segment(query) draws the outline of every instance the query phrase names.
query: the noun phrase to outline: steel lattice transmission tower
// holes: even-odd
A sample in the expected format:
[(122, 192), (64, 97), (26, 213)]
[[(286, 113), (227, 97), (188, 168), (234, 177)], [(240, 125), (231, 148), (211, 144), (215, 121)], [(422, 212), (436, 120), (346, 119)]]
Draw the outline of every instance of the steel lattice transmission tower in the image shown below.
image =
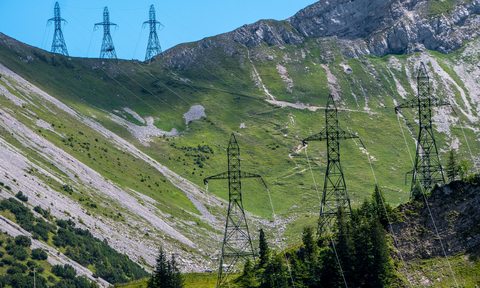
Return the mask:
[(412, 193), (417, 182), (422, 187), (425, 192), (431, 190), (436, 183), (445, 183), (444, 176), (437, 149), (432, 127), (432, 107), (447, 106), (451, 106), (451, 104), (441, 100), (431, 94), (428, 75), (423, 61), (419, 68), (417, 78), (417, 85), (418, 95), (411, 100), (399, 105), (394, 108), (397, 114), (400, 108), (418, 108), (419, 124), (419, 132), (417, 141), (417, 145), (415, 163), (412, 171), (408, 172), (413, 174), (412, 178), (410, 198), (412, 198)]
[(104, 7), (103, 16), (103, 22), (97, 23), (94, 26), (94, 32), (98, 27), (99, 26), (103, 26), (104, 32), (104, 33), (101, 50), (100, 54), (100, 58), (109, 59), (117, 59), (117, 55), (116, 54), (115, 49), (112, 38), (110, 32), (110, 26), (114, 26), (118, 27), (118, 25), (109, 21), (109, 17), (108, 6)]
[(61, 28), (62, 21), (63, 22), (67, 23), (66, 19), (61, 18), (60, 11), (60, 7), (58, 2), (55, 3), (54, 12), (54, 17), (48, 20), (47, 25), (49, 25), (53, 22), (54, 22), (55, 28), (53, 40), (52, 45), (51, 52), (54, 53), (62, 54), (66, 56), (69, 56), (63, 35)]
[(229, 202), (224, 235), (224, 239), (222, 245), (222, 251), (217, 282), (217, 288), (228, 280), (228, 276), (235, 268), (236, 264), (240, 258), (245, 260), (249, 257), (255, 258), (255, 254), (249, 232), (247, 221), (244, 210), (242, 201), (241, 180), (245, 178), (261, 178), (263, 180), (260, 175), (245, 172), (240, 170), (240, 150), (234, 134), (232, 132), (227, 150), (228, 162), (228, 171), (204, 179), (204, 183), (207, 184), (208, 180), (217, 179), (228, 179), (229, 185)]
[(148, 25), (150, 26), (150, 31), (147, 49), (146, 52), (145, 61), (151, 59), (162, 52), (161, 46), (158, 38), (157, 31), (157, 24), (158, 26), (159, 31), (163, 26), (160, 22), (156, 20), (156, 15), (154, 6), (153, 3), (150, 7), (149, 14), (149, 20), (144, 22), (143, 24), (143, 28), (145, 28), (147, 24)]
[(328, 98), (325, 111), (326, 121), (326, 126), (322, 131), (303, 140), (303, 145), (306, 145), (308, 141), (327, 141), (327, 168), (325, 174), (325, 179), (321, 204), (321, 208), (318, 226), (318, 234), (323, 235), (327, 234), (327, 226), (330, 227), (332, 220), (336, 217), (339, 207), (343, 207), (346, 213), (350, 213), (351, 209), (350, 200), (347, 191), (344, 177), (340, 161), (340, 144), (339, 140), (346, 139), (359, 138), (358, 136), (345, 132), (338, 127), (337, 107), (334, 100), (334, 96), (331, 93)]

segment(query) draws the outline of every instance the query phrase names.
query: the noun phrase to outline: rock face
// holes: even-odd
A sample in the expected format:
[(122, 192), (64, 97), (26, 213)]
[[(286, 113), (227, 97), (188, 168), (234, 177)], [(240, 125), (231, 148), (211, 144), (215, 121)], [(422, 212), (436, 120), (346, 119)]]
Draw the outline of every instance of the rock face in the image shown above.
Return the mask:
[[(455, 181), (443, 187), (434, 189), (431, 195), (427, 197), (430, 211), (427, 207), (423, 199), (406, 203), (397, 207), (396, 221), (392, 225), (401, 255), (407, 261), (418, 258), (429, 259), (436, 257), (444, 257), (446, 252), (448, 256), (463, 253), (477, 253), (480, 243), (480, 237), (478, 225), (480, 218), (477, 207), (479, 203), (480, 179), (478, 178), (466, 183)], [(442, 243), (440, 243), (436, 230), (441, 239)], [(434, 226), (432, 217), (435, 222)], [(442, 244), (445, 250), (442, 249)]]
[(286, 20), (290, 24), (303, 36), (308, 38), (334, 36), (353, 40), (359, 38), (363, 38), (368, 36), (379, 28), (389, 26), (404, 14), (404, 4), (411, 6), (415, 1), (409, 1), (406, 3), (396, 0), (358, 0), (354, 1), (348, 0), (332, 0), (330, 1), (320, 1), (300, 11), (294, 16)]
[(245, 25), (231, 32), (199, 41), (195, 47), (184, 45), (177, 46), (165, 52), (163, 56), (172, 59), (170, 65), (184, 67), (189, 65), (185, 61), (185, 57), (190, 58), (203, 51), (217, 47), (223, 47), (226, 54), (231, 55), (239, 49), (234, 43), (240, 43), (247, 47), (253, 47), (265, 44), (270, 46), (293, 45), (303, 43), (306, 38), (333, 37), (341, 40), (345, 48), (343, 54), (349, 57), (354, 57), (365, 54), (373, 54), (380, 57), (390, 54), (402, 54), (430, 50), (446, 53), (454, 52), (461, 47), (463, 40), (471, 40), (478, 36), (480, 28), (480, 0), (458, 2), (456, 7), (443, 13), (431, 14), (431, 8), (435, 0), (329, 0), (318, 2), (307, 7), (284, 21), (262, 20), (250, 25)]
[(287, 44), (295, 45), (303, 42), (304, 38), (296, 33), (287, 30), (285, 26), (281, 25), (279, 22), (272, 20), (267, 21), (263, 20), (250, 25), (246, 25), (231, 32), (232, 38), (235, 42), (239, 42), (248, 47), (256, 46), (260, 45), (264, 42), (271, 46), (277, 46)]

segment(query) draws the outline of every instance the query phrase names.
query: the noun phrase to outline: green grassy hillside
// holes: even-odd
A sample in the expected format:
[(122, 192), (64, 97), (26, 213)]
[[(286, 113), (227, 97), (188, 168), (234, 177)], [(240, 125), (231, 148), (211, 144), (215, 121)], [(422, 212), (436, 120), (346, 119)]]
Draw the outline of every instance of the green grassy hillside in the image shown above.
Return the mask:
[[(99, 123), (179, 175), (203, 188), (203, 178), (226, 171), (226, 150), (230, 133), (236, 132), (241, 151), (242, 169), (262, 175), (268, 185), (275, 211), (281, 218), (288, 219), (285, 234), (289, 243), (298, 242), (303, 225), (316, 225), (319, 201), (301, 140), (320, 131), (325, 124), (324, 109), (300, 109), (267, 102), (266, 90), (277, 100), (299, 105), (324, 106), (329, 93), (338, 93), (339, 126), (346, 131), (359, 134), (370, 156), (362, 151), (358, 140), (341, 140), (341, 161), (353, 207), (359, 205), (378, 181), (389, 203), (395, 206), (408, 200), (410, 184), (405, 182), (405, 173), (411, 170), (412, 164), (405, 142), (413, 156), (415, 152), (416, 111), (402, 111), (406, 121), (397, 118), (393, 107), (414, 95), (416, 70), (420, 61), (425, 61), (429, 69), (434, 93), (453, 104), (458, 116), (445, 108), (435, 109), (434, 116), (435, 135), (442, 160), (446, 160), (445, 153), (453, 147), (473, 165), (458, 119), (462, 121), (473, 156), (478, 160), (478, 99), (475, 78), (478, 73), (477, 40), (467, 43), (457, 52), (447, 55), (431, 52), (423, 54), (391, 55), (381, 58), (366, 56), (351, 59), (341, 54), (340, 44), (335, 38), (309, 39), (303, 44), (272, 47), (265, 45), (247, 48), (237, 43), (228, 54), (220, 47), (204, 49), (197, 54), (180, 57), (169, 55), (149, 63), (134, 61), (72, 58), (56, 55), (10, 40), (3, 36), (0, 42), (0, 63), (80, 113), (85, 118)], [(200, 212), (183, 191), (176, 187), (148, 163), (120, 150), (109, 138), (65, 112), (37, 101), (9, 86), (9, 77), (2, 75), (1, 85), (20, 98), (31, 101), (25, 106), (50, 125), (52, 129), (35, 129), (36, 133), (125, 190), (131, 189), (157, 201), (157, 207), (171, 223), (182, 221), (176, 228), (190, 240), (198, 242), (196, 235), (209, 239), (214, 226), (200, 217)], [(91, 203), (109, 202), (86, 190), (69, 194), (58, 181), (50, 186), (77, 202), (91, 213), (105, 217), (114, 223), (123, 221), (119, 214), (129, 213), (120, 206), (99, 205), (93, 209)], [(245, 210), (262, 218), (273, 220), (268, 194), (259, 180), (243, 180), (243, 199)], [(143, 118), (152, 117), (156, 128), (169, 132), (173, 127), (180, 132), (177, 136), (150, 136), (147, 142), (134, 136), (114, 115), (131, 123), (138, 130), (147, 125), (126, 111), (125, 106)], [(311, 142), (307, 150), (318, 190), (322, 192), (326, 161), (326, 147), (324, 142)], [(4, 129), (0, 131), (1, 138), (23, 151), (38, 163), (49, 165), (47, 161), (20, 143)], [(21, 123), (32, 126), (37, 122), (22, 111), (19, 107), (1, 95), (4, 109), (9, 109)], [(228, 193), (226, 181), (211, 181), (207, 191), (227, 201)], [(204, 106), (206, 117), (186, 123), (184, 116), (194, 104)], [(211, 210), (218, 216), (223, 215), (225, 205), (217, 205)], [(59, 170), (66, 182), (76, 180)], [(175, 47), (177, 51), (196, 44)], [(186, 252), (199, 247), (182, 247)], [(81, 192), (91, 195), (87, 202)], [(371, 158), (375, 180), (367, 156)]]

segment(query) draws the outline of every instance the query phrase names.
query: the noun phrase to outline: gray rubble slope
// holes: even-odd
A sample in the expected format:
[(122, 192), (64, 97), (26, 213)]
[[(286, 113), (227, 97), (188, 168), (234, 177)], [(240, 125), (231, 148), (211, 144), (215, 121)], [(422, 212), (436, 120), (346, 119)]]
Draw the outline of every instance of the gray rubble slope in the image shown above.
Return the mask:
[[(30, 209), (38, 205), (51, 208), (53, 216), (62, 219), (73, 218), (78, 227), (89, 229), (95, 237), (108, 240), (109, 245), (121, 253), (125, 253), (136, 262), (143, 258), (149, 265), (154, 265), (159, 243), (168, 251), (178, 253), (180, 263), (185, 271), (202, 271), (211, 268), (212, 262), (198, 256), (207, 253), (216, 254), (218, 247), (206, 246), (197, 243), (208, 243), (215, 234), (208, 236), (197, 235), (196, 231), (192, 230), (190, 235), (184, 235), (173, 226), (191, 224), (182, 223), (182, 219), (171, 219), (159, 210), (156, 201), (135, 191), (121, 187), (101, 175), (33, 131), (46, 125), (39, 118), (36, 122), (37, 126), (29, 127), (15, 118), (18, 112), (7, 109), (0, 109), (0, 126), (7, 131), (22, 145), (21, 149), (7, 142), (4, 138), (0, 138), (0, 173), (5, 184), (13, 188), (14, 192), (21, 191), (29, 197)], [(104, 135), (106, 139), (116, 144), (118, 149), (132, 154), (162, 172), (166, 178), (185, 193), (201, 214), (199, 217), (216, 227), (217, 220), (207, 209), (203, 203), (220, 206), (221, 200), (205, 196), (196, 185), (176, 174), (139, 150), (134, 146), (91, 119), (82, 115), (31, 84), (0, 64), (0, 72), (3, 81), (22, 95), (22, 99), (8, 92), (5, 86), (0, 85), (2, 94), (22, 109), (22, 114), (32, 119), (37, 116), (27, 108), (21, 108), (24, 103), (35, 105), (33, 99), (40, 102), (46, 110), (55, 114), (57, 109), (68, 113)], [(101, 198), (104, 202), (97, 205), (116, 204), (129, 211), (124, 215), (130, 226), (99, 215), (89, 214), (80, 204), (61, 193), (52, 189), (49, 180), (62, 184), (71, 184), (74, 188), (87, 190)], [(30, 158), (22, 149), (28, 149), (36, 153), (65, 174), (61, 175), (48, 167), (43, 166)], [(150, 230), (155, 230), (169, 237), (161, 239), (143, 237), (143, 233)], [(175, 241), (190, 247), (196, 252), (187, 254)], [(26, 172), (34, 168), (41, 177)], [(80, 223), (81, 218), (84, 224)]]

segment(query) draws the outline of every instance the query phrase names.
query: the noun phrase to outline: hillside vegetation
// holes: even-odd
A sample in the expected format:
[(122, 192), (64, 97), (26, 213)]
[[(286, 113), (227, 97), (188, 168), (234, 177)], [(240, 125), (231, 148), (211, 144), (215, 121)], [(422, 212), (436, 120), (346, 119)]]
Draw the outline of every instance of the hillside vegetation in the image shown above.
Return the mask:
[[(243, 201), (254, 241), (258, 238), (258, 229), (263, 228), (273, 248), (280, 249), (300, 243), (304, 226), (316, 227), (320, 205), (317, 190), (321, 193), (326, 164), (326, 142), (314, 142), (304, 147), (301, 140), (321, 131), (325, 124), (324, 106), (330, 93), (336, 96), (340, 128), (361, 138), (366, 148), (356, 139), (341, 141), (341, 161), (352, 206), (360, 209), (377, 181), (389, 204), (395, 207), (406, 202), (410, 195), (410, 183), (405, 183), (405, 173), (411, 170), (418, 127), (417, 110), (405, 109), (396, 115), (393, 107), (415, 96), (417, 68), (424, 61), (429, 74), (432, 94), (451, 103), (455, 112), (449, 107), (434, 108), (433, 119), (436, 143), (443, 164), (452, 148), (476, 171), (480, 153), (478, 114), (480, 110), (479, 57), (479, 39), (475, 37), (478, 1), (444, 1), (441, 7), (431, 1), (421, 1), (411, 9), (420, 16), (410, 21), (407, 14), (384, 22), (373, 20), (369, 36), (336, 35), (304, 36), (309, 31), (300, 29), (310, 19), (306, 12), (333, 8), (316, 4), (285, 22), (265, 20), (232, 32), (177, 46), (147, 62), (66, 57), (37, 49), (0, 34), (0, 164), (0, 181), (12, 188), (1, 191), (1, 197), (7, 199), (22, 191), (29, 200), (26, 207), (32, 210), (38, 206), (53, 217), (49, 225), (61, 219), (76, 224), (61, 228), (67, 231), (86, 231), (148, 270), (153, 267), (158, 246), (176, 255), (184, 271), (198, 272), (216, 269), (228, 198), (227, 181), (212, 181), (207, 188), (202, 179), (227, 170), (226, 150), (230, 133), (235, 132), (240, 146), (242, 170), (261, 175), (267, 183), (268, 192), (257, 178), (242, 181)], [(457, 24), (462, 33), (448, 43), (449, 25), (440, 26), (441, 32), (422, 40), (411, 34), (401, 48), (379, 46), (394, 43), (381, 38), (391, 32), (392, 39), (398, 39), (400, 24), (413, 25), (425, 17), (425, 25), (431, 28), (443, 16), (450, 25), (463, 6), (467, 10)], [(284, 32), (290, 43), (264, 37), (273, 30)], [(238, 33), (252, 40), (253, 45), (233, 40)], [(435, 51), (424, 50), (432, 45), (445, 42), (451, 46), (432, 47)], [(357, 3), (338, 0), (347, 8)], [(67, 254), (66, 247), (57, 243), (61, 253)], [(379, 45), (363, 47), (370, 40)], [(277, 230), (283, 235), (274, 237)]]

